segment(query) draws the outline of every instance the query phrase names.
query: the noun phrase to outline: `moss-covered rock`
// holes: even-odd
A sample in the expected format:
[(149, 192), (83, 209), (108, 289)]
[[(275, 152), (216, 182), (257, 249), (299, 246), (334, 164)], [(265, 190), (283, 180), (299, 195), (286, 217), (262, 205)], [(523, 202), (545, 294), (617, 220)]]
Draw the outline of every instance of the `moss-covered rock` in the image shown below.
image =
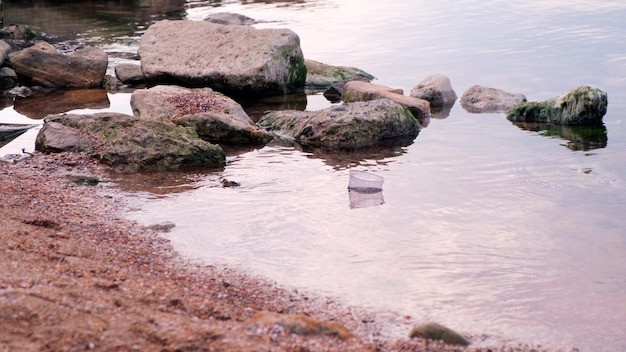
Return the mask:
[(539, 102), (525, 102), (517, 105), (510, 109), (506, 113), (507, 119), (513, 122), (532, 122), (556, 124), (571, 125), (598, 125), (602, 123), (602, 118), (606, 114), (608, 102), (607, 93), (598, 88), (587, 86), (579, 86), (558, 97)]
[(412, 330), (409, 335), (410, 338), (420, 338), (434, 340), (440, 340), (447, 344), (465, 346), (467, 346), (471, 343), (461, 335), (453, 330), (442, 325), (437, 323), (426, 323), (426, 324), (415, 326)]
[(337, 83), (348, 80), (357, 79), (362, 79), (369, 82), (375, 78), (374, 76), (358, 68), (352, 67), (328, 65), (314, 60), (307, 59), (303, 61), (306, 65), (307, 70), (306, 75), (306, 83), (305, 87), (310, 90), (317, 91), (325, 90)]
[(37, 136), (36, 149), (45, 153), (70, 151), (86, 153), (103, 163), (122, 171), (130, 172), (141, 171), (163, 171), (180, 169), (185, 167), (212, 166), (222, 166), (225, 162), (225, 156), (221, 147), (200, 139), (194, 129), (163, 122), (141, 120), (132, 116), (116, 113), (99, 113), (91, 115), (65, 114), (47, 116), (44, 125)]
[(375, 145), (382, 141), (397, 138), (415, 138), (418, 134), (421, 127), (417, 120), (408, 109), (388, 99), (379, 99), (366, 102), (357, 102), (340, 105), (317, 111), (274, 111), (266, 113), (257, 124), (281, 136), (293, 139), (301, 145), (331, 149), (360, 148)]

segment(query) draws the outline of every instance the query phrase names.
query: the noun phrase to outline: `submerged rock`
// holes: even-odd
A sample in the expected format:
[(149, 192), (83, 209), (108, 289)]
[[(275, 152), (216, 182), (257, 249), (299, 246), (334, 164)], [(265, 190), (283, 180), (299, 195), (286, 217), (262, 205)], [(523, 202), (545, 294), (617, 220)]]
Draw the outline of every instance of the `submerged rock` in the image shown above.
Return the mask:
[(170, 122), (180, 125), (194, 128), (200, 137), (213, 143), (236, 144), (245, 144), (260, 145), (268, 142), (274, 138), (272, 134), (257, 126), (238, 103), (226, 96), (209, 88), (200, 88), (194, 89), (175, 86), (167, 86), (161, 85), (145, 90), (135, 90), (131, 97), (131, 105), (134, 115), (140, 119)]
[(241, 14), (226, 12), (220, 12), (216, 13), (210, 14), (204, 18), (204, 21), (224, 25), (252, 25), (258, 23), (255, 19), (246, 16)]
[(108, 55), (101, 49), (93, 47), (78, 50), (70, 55), (61, 54), (51, 45), (45, 42), (39, 42), (31, 47), (13, 53), (9, 56), (13, 67), (21, 83), (30, 86), (36, 85), (53, 88), (90, 88), (101, 87), (108, 64)]
[(474, 85), (467, 89), (462, 96), (460, 100), (461, 106), (467, 111), (471, 113), (498, 113), (504, 112), (516, 105), (526, 101), (526, 97), (521, 94), (514, 94), (499, 89), (480, 86), (481, 85)]
[(532, 122), (569, 125), (598, 125), (602, 124), (602, 118), (606, 114), (608, 102), (607, 93), (599, 88), (583, 85), (572, 89), (563, 95), (541, 102), (527, 102), (519, 104), (515, 106), (506, 112), (507, 119), (513, 122)]
[(343, 325), (334, 321), (320, 321), (308, 316), (292, 314), (280, 314), (266, 311), (262, 311), (257, 313), (244, 324), (249, 332), (254, 334), (259, 333), (265, 333), (264, 330), (270, 330), (279, 327), (291, 334), (310, 336), (329, 336), (345, 340), (355, 336)]
[(281, 136), (295, 139), (300, 144), (313, 147), (320, 147), (329, 149), (360, 148), (375, 145), (386, 140), (397, 138), (415, 138), (418, 134), (421, 127), (418, 121), (407, 108), (388, 99), (379, 99), (371, 101), (348, 103), (317, 111), (275, 111), (266, 113), (257, 124)]
[(298, 35), (289, 29), (256, 29), (250, 26), (228, 26), (202, 21), (179, 20), (175, 21), (165, 20), (152, 24), (141, 38), (138, 53), (141, 58), (141, 68), (149, 84), (172, 83), (190, 87), (209, 87), (229, 95), (251, 95), (262, 96), (279, 95), (303, 89), (307, 73)]
[(159, 171), (174, 170), (194, 166), (222, 166), (225, 162), (225, 156), (222, 149), (199, 138), (193, 129), (155, 121), (145, 121), (128, 115), (116, 113), (99, 113), (91, 115), (65, 114), (48, 116), (36, 139), (36, 150), (46, 153), (67, 152), (84, 152), (103, 163), (119, 170), (128, 172), (145, 171)]
[(417, 326), (412, 329), (409, 335), (410, 338), (420, 338), (434, 340), (440, 340), (447, 344), (464, 346), (468, 346), (470, 343), (469, 341), (459, 334), (451, 329), (437, 323), (428, 323), (421, 325)]

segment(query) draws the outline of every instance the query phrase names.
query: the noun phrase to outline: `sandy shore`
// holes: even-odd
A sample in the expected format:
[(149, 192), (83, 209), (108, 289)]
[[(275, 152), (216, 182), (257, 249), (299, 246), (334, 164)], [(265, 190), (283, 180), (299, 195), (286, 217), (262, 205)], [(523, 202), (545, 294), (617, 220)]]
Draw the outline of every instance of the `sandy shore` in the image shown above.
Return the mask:
[[(103, 190), (101, 185), (86, 185), (67, 175), (94, 176), (103, 180), (103, 169), (88, 159), (75, 155), (48, 155), (36, 155), (15, 164), (0, 163), (0, 292), (0, 351), (70, 351), (87, 350), (110, 351), (191, 351), (542, 351), (546, 349), (521, 344), (511, 345), (503, 341), (502, 346), (461, 348), (430, 340), (394, 338), (385, 335), (383, 327), (391, 324), (411, 326), (411, 318), (387, 314), (383, 316), (354, 307), (343, 306), (332, 299), (286, 289), (228, 268), (195, 265), (187, 262), (173, 251), (168, 241), (153, 231), (124, 218), (125, 202)], [(481, 337), (469, 337), (475, 342)]]

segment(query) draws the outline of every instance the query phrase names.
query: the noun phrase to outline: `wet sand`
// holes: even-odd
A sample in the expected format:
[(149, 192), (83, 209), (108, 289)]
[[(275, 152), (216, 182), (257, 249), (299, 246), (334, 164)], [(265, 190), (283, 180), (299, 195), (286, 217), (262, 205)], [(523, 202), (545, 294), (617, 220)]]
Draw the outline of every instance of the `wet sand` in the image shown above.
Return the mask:
[(472, 342), (483, 347), (462, 347), (446, 345), (438, 341), (391, 337), (384, 331), (390, 326), (410, 328), (415, 322), (410, 317), (392, 313), (382, 314), (344, 305), (335, 299), (285, 288), (227, 267), (201, 266), (187, 261), (174, 252), (169, 242), (158, 233), (124, 218), (125, 201), (102, 184), (90, 185), (90, 176), (106, 182), (105, 170), (87, 157), (73, 154), (44, 155), (36, 153), (32, 157), (16, 163), (0, 163), (0, 302), (0, 351), (68, 351), (87, 350), (110, 351), (191, 351), (548, 351), (543, 348), (501, 340), (501, 346), (485, 347), (481, 336), (468, 336)]

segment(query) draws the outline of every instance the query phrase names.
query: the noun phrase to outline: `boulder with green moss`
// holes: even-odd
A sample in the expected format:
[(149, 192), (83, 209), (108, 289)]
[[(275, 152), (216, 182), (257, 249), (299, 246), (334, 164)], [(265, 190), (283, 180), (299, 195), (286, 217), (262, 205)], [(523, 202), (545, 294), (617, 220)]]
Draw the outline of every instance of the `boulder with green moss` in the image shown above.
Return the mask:
[(313, 91), (318, 91), (325, 90), (337, 83), (353, 79), (364, 80), (369, 82), (375, 78), (374, 76), (356, 67), (338, 66), (330, 65), (313, 60), (307, 59), (305, 61), (307, 69), (306, 84), (306, 88)]
[(120, 171), (128, 172), (145, 171), (160, 171), (175, 170), (187, 167), (214, 166), (222, 166), (225, 162), (225, 155), (220, 146), (209, 143), (199, 138), (194, 129), (157, 121), (145, 121), (132, 116), (118, 113), (99, 113), (91, 115), (69, 114), (50, 115), (45, 118), (45, 123), (36, 138), (36, 150), (46, 153), (67, 152), (79, 152), (88, 154), (95, 159)]
[(418, 121), (407, 108), (388, 99), (378, 99), (365, 102), (357, 102), (338, 105), (320, 111), (274, 111), (266, 113), (257, 124), (280, 136), (295, 140), (301, 145), (331, 149), (361, 148), (396, 139), (416, 138), (421, 127)]
[(606, 114), (608, 102), (607, 93), (599, 88), (584, 85), (572, 89), (563, 95), (545, 101), (537, 102), (525, 102), (517, 105), (510, 109), (506, 113), (507, 119), (513, 122), (532, 122), (569, 125), (598, 125), (602, 124), (602, 118)]

